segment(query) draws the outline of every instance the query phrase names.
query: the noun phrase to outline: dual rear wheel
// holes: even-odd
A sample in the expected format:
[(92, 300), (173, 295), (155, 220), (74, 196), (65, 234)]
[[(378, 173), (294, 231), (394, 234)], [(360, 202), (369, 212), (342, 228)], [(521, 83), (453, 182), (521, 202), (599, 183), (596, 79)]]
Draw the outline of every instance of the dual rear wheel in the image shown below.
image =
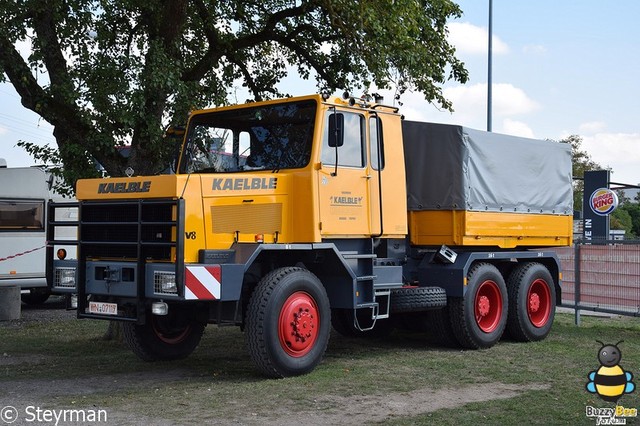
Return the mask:
[(488, 348), (497, 343), (505, 331), (513, 339), (519, 341), (535, 341), (544, 339), (550, 331), (554, 319), (556, 294), (554, 282), (547, 268), (538, 262), (528, 262), (519, 265), (510, 273), (506, 283), (500, 271), (493, 265), (488, 263), (477, 263), (469, 271), (465, 297), (450, 299), (449, 312), (439, 314), (449, 317), (447, 322), (440, 322), (445, 327), (451, 326), (450, 330), (441, 330), (440, 334), (451, 333), (462, 347), (471, 349)]

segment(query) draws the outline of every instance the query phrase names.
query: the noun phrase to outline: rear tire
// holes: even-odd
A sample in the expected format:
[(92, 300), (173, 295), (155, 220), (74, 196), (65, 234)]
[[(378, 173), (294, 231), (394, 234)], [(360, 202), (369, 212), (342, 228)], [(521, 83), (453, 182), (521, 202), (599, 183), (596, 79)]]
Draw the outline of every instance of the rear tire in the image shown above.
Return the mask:
[(305, 374), (313, 370), (321, 360), (327, 347), (330, 333), (331, 315), (327, 294), (322, 284), (316, 276), (308, 270), (297, 267), (285, 267), (274, 270), (261, 279), (249, 301), (246, 320), (246, 337), (249, 353), (256, 367), (266, 376), (278, 378)]
[(145, 361), (175, 360), (185, 358), (193, 352), (200, 342), (206, 324), (186, 319), (177, 312), (170, 312), (168, 316), (162, 316), (148, 314), (144, 325), (139, 325), (133, 322), (122, 322), (122, 332), (126, 343), (139, 358)]
[(509, 297), (509, 305), (507, 327), (507, 331), (510, 337), (518, 341), (536, 341), (543, 340), (549, 333), (553, 324), (555, 313), (556, 290), (552, 276), (545, 266), (536, 262), (529, 262), (518, 266), (510, 274), (507, 285)]
[(470, 349), (489, 348), (498, 342), (506, 327), (508, 307), (507, 289), (503, 277), (495, 266), (487, 263), (478, 263), (471, 268), (469, 272), (466, 292), (463, 298), (455, 297), (450, 298), (451, 303), (449, 312), (451, 319), (451, 324), (456, 338), (462, 347)]

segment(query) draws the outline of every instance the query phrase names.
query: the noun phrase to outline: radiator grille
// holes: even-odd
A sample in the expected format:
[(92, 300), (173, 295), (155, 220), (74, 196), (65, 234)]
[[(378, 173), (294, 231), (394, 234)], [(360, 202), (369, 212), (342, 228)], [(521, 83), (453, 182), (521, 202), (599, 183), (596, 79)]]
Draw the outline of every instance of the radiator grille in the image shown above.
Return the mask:
[(164, 202), (139, 200), (135, 201), (109, 202), (86, 202), (81, 204), (80, 236), (83, 255), (89, 258), (114, 258), (171, 260), (171, 249), (176, 240), (176, 204), (173, 200)]
[(282, 203), (275, 203), (273, 204), (245, 204), (235, 205), (213, 206), (211, 209), (213, 222), (212, 227), (214, 233), (233, 233), (237, 231), (244, 233), (265, 233), (282, 232)]

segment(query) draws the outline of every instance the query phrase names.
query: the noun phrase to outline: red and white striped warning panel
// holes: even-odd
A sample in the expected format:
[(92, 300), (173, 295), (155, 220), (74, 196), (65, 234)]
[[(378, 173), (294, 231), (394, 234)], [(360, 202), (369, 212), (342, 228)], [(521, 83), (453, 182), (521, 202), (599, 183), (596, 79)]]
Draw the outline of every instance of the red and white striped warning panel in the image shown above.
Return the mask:
[(221, 295), (221, 269), (219, 265), (214, 266), (187, 266), (185, 276), (185, 300), (211, 300), (220, 299)]

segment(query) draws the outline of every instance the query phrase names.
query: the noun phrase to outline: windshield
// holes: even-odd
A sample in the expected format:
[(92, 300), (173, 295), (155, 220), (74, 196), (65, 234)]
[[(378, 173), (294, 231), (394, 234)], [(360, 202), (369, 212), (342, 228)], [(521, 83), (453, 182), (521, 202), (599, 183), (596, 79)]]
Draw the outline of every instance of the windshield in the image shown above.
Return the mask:
[(226, 173), (231, 172), (265, 170), (277, 171), (282, 169), (301, 168), (306, 166), (310, 159), (316, 110), (316, 102), (312, 100), (307, 101), (252, 107), (211, 113), (194, 116), (189, 125), (185, 155), (181, 167), (181, 173)]

